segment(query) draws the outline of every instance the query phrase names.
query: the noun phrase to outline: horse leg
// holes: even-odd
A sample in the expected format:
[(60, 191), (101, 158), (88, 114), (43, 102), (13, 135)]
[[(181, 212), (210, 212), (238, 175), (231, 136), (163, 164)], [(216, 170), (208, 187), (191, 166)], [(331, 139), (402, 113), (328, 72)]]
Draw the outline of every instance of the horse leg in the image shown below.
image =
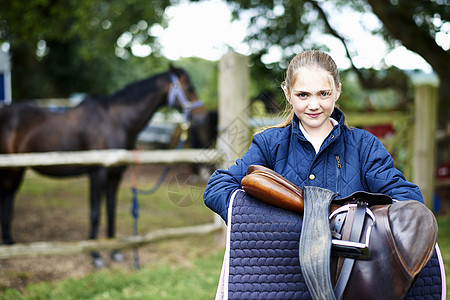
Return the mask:
[[(116, 208), (117, 190), (118, 190), (124, 169), (125, 168), (116, 168), (109, 171), (108, 182), (106, 192), (107, 214), (108, 218), (107, 223), (107, 238), (115, 238), (115, 230)], [(111, 258), (115, 261), (121, 262), (125, 260), (125, 258), (122, 252), (116, 249), (111, 251)]]
[(6, 245), (10, 245), (15, 243), (12, 237), (11, 230), (11, 225), (13, 217), (13, 211), (14, 193), (8, 192), (6, 193), (2, 191), (0, 194), (0, 219), (2, 231), (2, 243)]
[(13, 216), (14, 201), (15, 195), (19, 187), (23, 177), (24, 171), (24, 167), (19, 169), (0, 169), (0, 222), (2, 230), (2, 243), (8, 245), (15, 244), (11, 231), (11, 227)]
[[(101, 200), (103, 193), (105, 189), (107, 177), (107, 173), (105, 168), (99, 168), (89, 174), (90, 180), (90, 228), (89, 239), (96, 239), (97, 237), (99, 224), (100, 220), (101, 206)], [(97, 268), (103, 268), (107, 266), (106, 262), (103, 259), (97, 251), (91, 252), (91, 256), (93, 260), (93, 265)]]

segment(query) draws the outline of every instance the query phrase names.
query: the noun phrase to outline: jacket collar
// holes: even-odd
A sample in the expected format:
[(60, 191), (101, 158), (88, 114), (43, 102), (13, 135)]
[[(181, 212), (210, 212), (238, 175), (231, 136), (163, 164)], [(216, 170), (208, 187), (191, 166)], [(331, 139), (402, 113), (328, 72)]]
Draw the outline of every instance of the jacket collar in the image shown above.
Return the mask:
[[(339, 136), (341, 131), (342, 126), (345, 126), (345, 118), (344, 113), (338, 108), (336, 106), (331, 116), (333, 118), (338, 122), (338, 125), (334, 126), (332, 132), (335, 136)], [(299, 124), (299, 119), (294, 113), (294, 116), (292, 122), (292, 133), (298, 136), (298, 137), (303, 140), (307, 140), (306, 139), (300, 129)]]
[(336, 106), (331, 116), (333, 118), (337, 121), (338, 121), (340, 127), (341, 126), (345, 125), (345, 118), (344, 113), (338, 108)]

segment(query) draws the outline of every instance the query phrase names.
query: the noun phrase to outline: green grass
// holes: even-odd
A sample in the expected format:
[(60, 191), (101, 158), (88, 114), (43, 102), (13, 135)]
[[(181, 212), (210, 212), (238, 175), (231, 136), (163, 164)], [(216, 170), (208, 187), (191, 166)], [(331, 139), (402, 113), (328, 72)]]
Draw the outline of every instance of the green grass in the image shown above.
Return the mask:
[(139, 271), (107, 270), (90, 274), (80, 279), (69, 279), (52, 283), (45, 282), (29, 285), (23, 294), (13, 289), (7, 289), (0, 299), (68, 299), (162, 299), (213, 299), (217, 285), (221, 262), (223, 258), (223, 251), (216, 250), (213, 254), (193, 261), (193, 265), (188, 267), (163, 265), (155, 267), (145, 268)]
[(442, 254), (444, 262), (447, 286), (447, 299), (450, 299), (450, 214), (442, 215), (437, 217), (439, 231), (438, 232), (438, 242), (439, 248)]

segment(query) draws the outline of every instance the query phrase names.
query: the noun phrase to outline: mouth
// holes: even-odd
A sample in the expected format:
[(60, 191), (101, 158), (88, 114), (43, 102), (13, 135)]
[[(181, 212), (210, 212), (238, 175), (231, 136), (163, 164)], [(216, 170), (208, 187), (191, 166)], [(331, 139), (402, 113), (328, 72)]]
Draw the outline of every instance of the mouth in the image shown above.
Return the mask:
[(310, 118), (314, 119), (318, 118), (321, 114), (322, 113), (307, 113), (307, 114)]

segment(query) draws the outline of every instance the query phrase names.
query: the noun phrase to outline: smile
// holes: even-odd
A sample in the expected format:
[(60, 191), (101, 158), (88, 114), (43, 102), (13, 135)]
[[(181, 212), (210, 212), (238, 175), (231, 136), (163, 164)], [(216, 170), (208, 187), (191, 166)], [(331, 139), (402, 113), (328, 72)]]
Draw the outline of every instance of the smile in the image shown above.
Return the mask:
[(307, 114), (309, 117), (314, 119), (319, 117), (321, 114), (322, 113), (307, 113)]

